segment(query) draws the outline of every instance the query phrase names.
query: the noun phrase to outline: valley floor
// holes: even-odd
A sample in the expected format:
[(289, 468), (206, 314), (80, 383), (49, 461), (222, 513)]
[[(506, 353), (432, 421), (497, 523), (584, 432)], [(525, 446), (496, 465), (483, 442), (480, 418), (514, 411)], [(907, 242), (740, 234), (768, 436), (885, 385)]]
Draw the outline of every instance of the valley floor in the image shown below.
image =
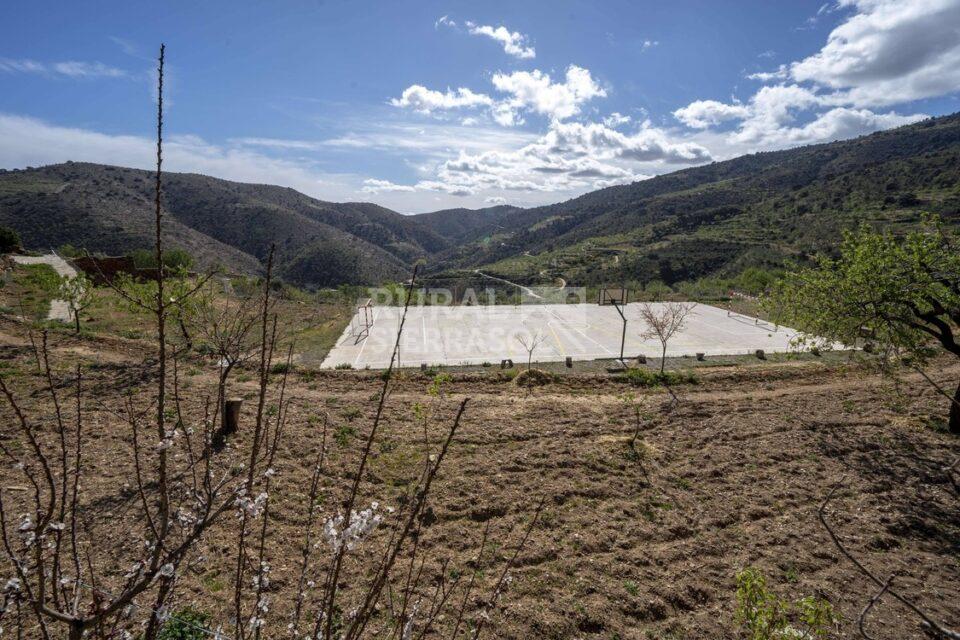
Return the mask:
[[(437, 397), (427, 393), (431, 379), (411, 372), (397, 380), (363, 485), (364, 500), (391, 504), (422, 465), (425, 437), (417, 402), (436, 418), (427, 425), (428, 446), (435, 451), (460, 399), (471, 398), (462, 425), (438, 478), (420, 545), (436, 566), (446, 558), (460, 566), (474, 555), (487, 522), (494, 545), (474, 567), (487, 593), (541, 498), (546, 504), (485, 638), (743, 638), (734, 620), (736, 572), (751, 565), (763, 572), (771, 589), (790, 600), (810, 595), (825, 597), (844, 616), (836, 637), (856, 637), (857, 617), (876, 589), (840, 555), (817, 520), (817, 509), (831, 488), (840, 487), (827, 513), (838, 534), (868, 567), (885, 577), (896, 571), (898, 588), (947, 625), (960, 627), (960, 509), (942, 468), (960, 456), (960, 440), (941, 431), (947, 403), (920, 379), (908, 376), (897, 386), (856, 364), (792, 363), (717, 367), (701, 375), (699, 384), (676, 387), (681, 400), (672, 408), (666, 391), (635, 389), (604, 375), (571, 375), (554, 384), (528, 390), (483, 372), (454, 374)], [(302, 537), (307, 487), (326, 415), (331, 468), (326, 481), (325, 515), (342, 495), (372, 417), (381, 381), (374, 372), (297, 372), (290, 377), (291, 417), (278, 454), (277, 498), (268, 548), (274, 584), (268, 620), (285, 630)], [(148, 374), (141, 362), (150, 355), (128, 341), (99, 341), (55, 335), (53, 355), (65, 366), (79, 360), (88, 366), (91, 424), (88, 434), (98, 452), (87, 462), (85, 519), (120, 556), (139, 542), (120, 523), (137, 501), (130, 488), (129, 428), (102, 408), (121, 406), (125, 391), (139, 389)], [(205, 540), (182, 579), (185, 592), (178, 605), (191, 604), (229, 625), (234, 534), (232, 516)], [(916, 618), (887, 597), (872, 612), (865, 626), (880, 638), (925, 639)], [(4, 373), (20, 391), (36, 382), (22, 335), (4, 325), (0, 353)], [(198, 396), (211, 390), (212, 366), (182, 366), (181, 385)], [(252, 423), (256, 381), (240, 374), (232, 390), (245, 398), (241, 425)], [(639, 457), (627, 446), (635, 428), (635, 414), (623, 397), (629, 392), (642, 407)], [(2, 487), (23, 483), (6, 463), (0, 470)], [(946, 383), (960, 376), (957, 366), (940, 369), (935, 378)], [(2, 409), (4, 439), (12, 439), (9, 408)], [(364, 574), (361, 560), (354, 559), (348, 583)], [(122, 572), (124, 567), (106, 562), (101, 570)], [(38, 410), (44, 398), (24, 396)]]

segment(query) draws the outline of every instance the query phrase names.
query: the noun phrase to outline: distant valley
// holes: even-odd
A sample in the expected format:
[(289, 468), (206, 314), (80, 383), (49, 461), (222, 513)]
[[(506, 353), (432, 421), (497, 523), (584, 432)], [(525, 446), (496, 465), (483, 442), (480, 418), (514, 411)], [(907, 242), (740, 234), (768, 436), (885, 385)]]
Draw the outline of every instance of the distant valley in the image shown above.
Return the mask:
[[(279, 186), (237, 183), (195, 174), (164, 173), (164, 199), (167, 243), (192, 253), (201, 267), (221, 266), (234, 272), (261, 273), (271, 241), (277, 244), (277, 273), (286, 281), (311, 288), (405, 280), (416, 261), (425, 260), (427, 278), (467, 278), (478, 268), (528, 284), (562, 278), (572, 284), (662, 281), (669, 285), (710, 276), (732, 276), (750, 267), (773, 268), (834, 248), (842, 230), (866, 221), (897, 231), (915, 225), (923, 211), (938, 214), (949, 225), (960, 224), (960, 115), (955, 114), (847, 141), (751, 155), (659, 176), (650, 180), (604, 189), (558, 204), (530, 209), (501, 206), (477, 210), (453, 209), (409, 216), (369, 203), (328, 203)], [(75, 162), (0, 173), (0, 223), (16, 229), (29, 249), (44, 249), (68, 244), (95, 253), (117, 255), (150, 245), (154, 185), (149, 171)]]

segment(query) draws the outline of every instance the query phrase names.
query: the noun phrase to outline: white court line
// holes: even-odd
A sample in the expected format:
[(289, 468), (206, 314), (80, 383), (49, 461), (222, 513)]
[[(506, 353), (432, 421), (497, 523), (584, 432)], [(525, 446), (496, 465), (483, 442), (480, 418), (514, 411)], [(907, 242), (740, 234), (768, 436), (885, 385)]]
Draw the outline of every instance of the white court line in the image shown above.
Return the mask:
[(583, 337), (597, 345), (607, 353), (613, 354), (614, 352), (608, 349), (602, 344), (594, 340), (578, 329), (571, 324), (566, 322), (554, 311), (550, 310), (549, 312), (553, 315), (564, 325), (583, 336)]

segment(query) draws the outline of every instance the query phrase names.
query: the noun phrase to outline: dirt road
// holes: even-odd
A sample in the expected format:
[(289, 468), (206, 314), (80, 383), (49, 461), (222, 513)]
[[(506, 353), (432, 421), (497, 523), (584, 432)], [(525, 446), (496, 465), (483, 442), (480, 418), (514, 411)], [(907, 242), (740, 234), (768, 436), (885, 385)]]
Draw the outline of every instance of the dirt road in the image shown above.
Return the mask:
[[(58, 254), (52, 253), (40, 256), (12, 256), (16, 263), (25, 265), (48, 264), (62, 277), (77, 277), (77, 271)], [(73, 321), (73, 315), (66, 300), (52, 299), (50, 305), (47, 320), (58, 321), (68, 323)]]

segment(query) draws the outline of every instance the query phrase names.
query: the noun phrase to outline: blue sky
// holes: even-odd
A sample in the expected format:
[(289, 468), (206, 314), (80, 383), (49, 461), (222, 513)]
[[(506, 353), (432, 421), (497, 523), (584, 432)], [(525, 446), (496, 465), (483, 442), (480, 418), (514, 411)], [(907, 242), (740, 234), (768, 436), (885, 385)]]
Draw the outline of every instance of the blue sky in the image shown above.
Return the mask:
[(150, 168), (154, 59), (161, 40), (168, 48), (167, 167), (244, 181), (283, 184), (328, 201), (368, 200), (405, 212), (506, 203), (526, 206), (559, 201), (591, 190), (746, 153), (844, 138), (960, 110), (960, 0), (842, 0), (830, 2), (642, 2), (638, 1), (450, 2), (245, 2), (22, 2), (0, 22), (0, 167), (15, 168), (75, 159)]

